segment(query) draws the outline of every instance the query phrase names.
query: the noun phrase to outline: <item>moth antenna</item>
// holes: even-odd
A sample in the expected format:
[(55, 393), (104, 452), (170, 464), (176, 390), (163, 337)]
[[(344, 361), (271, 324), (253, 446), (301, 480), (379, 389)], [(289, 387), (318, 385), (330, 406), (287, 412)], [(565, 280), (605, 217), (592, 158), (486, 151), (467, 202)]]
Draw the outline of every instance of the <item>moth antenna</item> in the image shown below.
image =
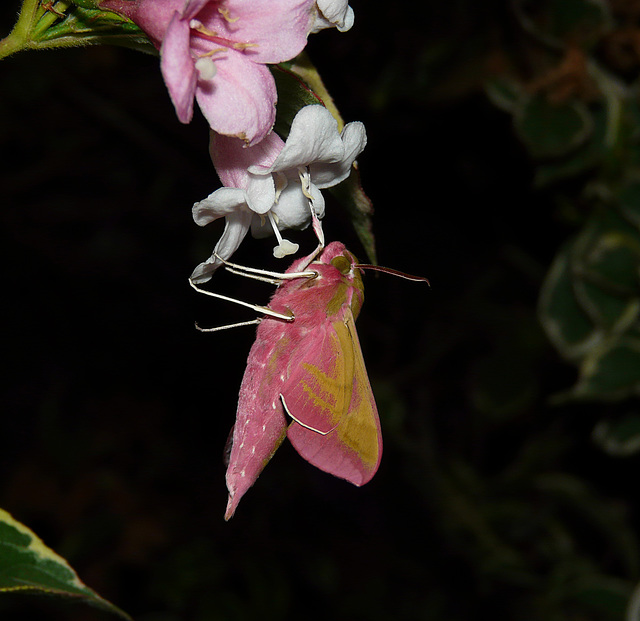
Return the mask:
[(386, 267), (376, 265), (368, 264), (354, 264), (354, 267), (375, 271), (382, 272), (390, 275), (395, 276), (412, 281), (419, 282), (426, 282), (430, 287), (430, 283), (428, 279), (424, 277), (409, 274), (401, 271)]
[(220, 326), (216, 327), (208, 328), (201, 328), (196, 321), (195, 327), (198, 331), (203, 332), (213, 332), (245, 326), (249, 325), (253, 325), (261, 323), (262, 319), (257, 317), (257, 319)]
[(292, 414), (288, 408), (285, 401), (284, 397), (281, 393), (280, 396), (284, 408), (289, 417), (303, 427), (310, 430), (323, 436), (327, 435), (336, 429), (338, 425), (336, 425), (332, 428), (327, 431), (322, 431), (315, 428), (311, 426), (306, 424)]
[(276, 312), (267, 307), (257, 305), (233, 298), (206, 290), (199, 288), (189, 277), (189, 282), (192, 287), (193, 288), (200, 293), (213, 297), (241, 305), (250, 308), (255, 311), (260, 313), (266, 315), (289, 322), (292, 322), (295, 318), (293, 314), (288, 315)]
[(250, 278), (267, 282), (278, 285), (285, 280), (292, 280), (298, 278), (314, 278), (318, 276), (317, 272), (310, 270), (291, 273), (285, 273), (277, 272), (244, 266), (230, 262), (222, 258), (214, 252), (214, 256), (222, 261), (226, 269), (232, 273)]

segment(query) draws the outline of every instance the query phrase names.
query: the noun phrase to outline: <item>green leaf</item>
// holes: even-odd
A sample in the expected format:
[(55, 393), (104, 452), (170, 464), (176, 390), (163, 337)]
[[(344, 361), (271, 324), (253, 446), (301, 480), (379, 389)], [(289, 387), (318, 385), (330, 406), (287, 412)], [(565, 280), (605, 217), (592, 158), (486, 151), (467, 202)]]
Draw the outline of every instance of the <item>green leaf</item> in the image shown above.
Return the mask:
[(600, 422), (595, 428), (593, 432), (593, 438), (602, 448), (606, 452), (610, 455), (618, 457), (626, 457), (640, 452), (640, 414), (633, 413), (625, 416), (617, 420), (605, 420)]
[(304, 51), (291, 61), (279, 65), (298, 77), (302, 82), (320, 101), (331, 113), (337, 122), (339, 131), (341, 131), (344, 125), (344, 121), (341, 115), (323, 81), (318, 71)]
[(606, 0), (539, 0), (535, 3), (529, 3), (527, 10), (529, 14), (526, 19), (529, 31), (538, 38), (555, 47), (568, 43), (577, 44), (584, 48), (590, 48), (597, 43), (602, 36), (612, 28), (613, 22), (610, 9)]
[(514, 116), (515, 130), (533, 157), (538, 158), (555, 158), (566, 155), (585, 143), (593, 133), (594, 123), (590, 113), (582, 102), (550, 103), (547, 98), (540, 95), (535, 95), (522, 101)]
[(510, 113), (515, 113), (523, 96), (523, 88), (521, 84), (515, 80), (504, 76), (498, 76), (487, 81), (484, 86), (486, 95), (495, 106), (504, 111)]
[(16, 520), (7, 512), (0, 508), (0, 593), (27, 592), (80, 600), (99, 607), (130, 621), (130, 617), (124, 612), (101, 597), (82, 583), (67, 561), (48, 548), (31, 530)]
[(627, 609), (626, 616), (626, 621), (640, 621), (640, 584), (637, 584), (630, 598)]
[(323, 104), (322, 99), (312, 90), (308, 84), (286, 66), (284, 64), (269, 67), (275, 80), (278, 94), (278, 99), (276, 113), (275, 131), (284, 138), (288, 136), (293, 119), (300, 109), (308, 105)]
[(580, 358), (602, 339), (602, 335), (594, 330), (594, 326), (589, 316), (580, 305), (575, 295), (573, 275), (571, 268), (571, 257), (573, 246), (569, 244), (557, 256), (552, 265), (541, 290), (539, 306), (539, 314), (540, 320), (550, 339), (563, 356), (573, 361)]
[(578, 581), (572, 587), (574, 599), (579, 602), (596, 618), (602, 618), (617, 619), (623, 619), (631, 589), (627, 582), (612, 577), (595, 574), (597, 575), (586, 576)]
[(579, 382), (573, 390), (575, 396), (583, 398), (593, 398), (613, 400), (640, 394), (640, 339), (629, 339), (621, 338), (619, 341), (602, 350), (597, 349), (586, 358), (582, 364)]
[(562, 355), (576, 363), (579, 368), (579, 380), (568, 396), (578, 398), (614, 400), (640, 394), (640, 236), (640, 230), (637, 225), (636, 207), (630, 203), (638, 190), (634, 183), (622, 187), (620, 199), (601, 206), (601, 211), (593, 215), (579, 234), (563, 248), (556, 258), (542, 287), (539, 306), (540, 320), (549, 337)]
[(556, 0), (551, 3), (551, 9), (549, 13), (549, 29), (553, 35), (564, 40), (579, 41), (587, 45), (594, 44), (602, 34), (611, 28), (613, 22), (608, 4), (603, 0)]
[[(132, 38), (155, 53), (155, 49), (141, 30), (131, 21), (117, 14), (112, 12), (77, 6), (71, 6), (62, 18), (54, 21), (51, 25), (41, 20), (42, 25), (36, 26), (34, 33), (34, 40), (40, 42), (67, 39), (76, 40), (79, 45), (84, 45), (90, 42), (101, 43), (113, 42), (104, 39)], [(100, 40), (94, 41), (97, 37)]]
[(636, 180), (630, 180), (621, 190), (619, 194), (619, 202), (622, 215), (640, 231), (640, 181)]
[(610, 129), (611, 119), (606, 109), (602, 107), (592, 112), (593, 129), (588, 140), (581, 147), (564, 157), (540, 162), (535, 173), (535, 186), (544, 187), (558, 181), (576, 176), (592, 169), (602, 163), (609, 149), (606, 143), (608, 133)]

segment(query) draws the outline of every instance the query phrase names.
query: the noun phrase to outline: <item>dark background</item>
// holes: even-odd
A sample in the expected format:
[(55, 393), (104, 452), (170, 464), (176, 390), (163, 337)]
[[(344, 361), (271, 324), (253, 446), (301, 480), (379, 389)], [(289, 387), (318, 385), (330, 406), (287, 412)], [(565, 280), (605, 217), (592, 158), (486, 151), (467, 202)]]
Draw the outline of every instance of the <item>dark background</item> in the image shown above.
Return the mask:
[[(226, 500), (222, 452), (234, 418), (238, 389), (254, 332), (252, 327), (208, 335), (197, 332), (193, 324), (219, 325), (253, 317), (249, 312), (195, 294), (186, 281), (194, 266), (210, 254), (222, 226), (196, 227), (190, 207), (218, 186), (207, 152), (207, 126), (198, 112), (188, 127), (177, 122), (154, 56), (108, 47), (18, 54), (0, 62), (2, 321), (3, 356), (0, 441), (0, 504), (68, 559), (85, 583), (140, 621), (239, 619), (418, 619), (460, 621), (481, 618), (530, 620), (622, 618), (621, 605), (638, 575), (633, 528), (635, 504), (628, 473), (637, 471), (637, 461), (608, 458), (591, 440), (592, 427), (609, 405), (550, 404), (550, 396), (572, 384), (576, 372), (551, 348), (535, 316), (539, 288), (553, 256), (572, 228), (556, 217), (550, 191), (532, 190), (533, 165), (512, 131), (511, 118), (491, 105), (482, 88), (491, 54), (517, 37), (506, 2), (428, 2), (394, 5), (353, 0), (357, 23), (349, 33), (323, 32), (311, 38), (308, 49), (345, 119), (365, 121), (370, 142), (359, 160), (363, 184), (375, 207), (374, 227), (380, 264), (429, 277), (432, 287), (368, 274), (359, 332), (384, 431), (385, 448), (381, 469), (362, 490), (314, 469), (283, 445), (229, 523), (222, 521)], [(0, 604), (3, 620), (108, 618), (88, 607), (6, 596)], [(271, 287), (219, 273), (216, 290), (265, 304)], [(327, 240), (343, 240), (357, 256), (365, 254), (336, 204), (329, 202), (325, 225)], [(271, 256), (272, 240), (247, 240), (233, 258), (242, 264), (283, 269)], [(11, 1), (0, 8), (1, 32), (8, 33), (18, 5)], [(309, 231), (293, 235), (305, 252), (315, 245)]]

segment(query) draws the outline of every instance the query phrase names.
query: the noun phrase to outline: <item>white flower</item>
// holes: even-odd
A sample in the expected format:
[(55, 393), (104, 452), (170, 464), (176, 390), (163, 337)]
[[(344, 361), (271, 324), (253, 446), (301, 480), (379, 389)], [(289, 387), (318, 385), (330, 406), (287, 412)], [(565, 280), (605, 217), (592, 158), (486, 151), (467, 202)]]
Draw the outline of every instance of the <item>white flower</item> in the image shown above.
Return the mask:
[(336, 185), (348, 177), (354, 161), (367, 144), (364, 126), (361, 122), (348, 123), (339, 134), (337, 122), (324, 106), (314, 105), (302, 108), (294, 119), (286, 143), (273, 133), (253, 147), (245, 148), (241, 140), (212, 134), (211, 149), (212, 159), (224, 186), (193, 206), (193, 216), (196, 223), (202, 226), (222, 217), (226, 219), (225, 229), (211, 257), (195, 269), (191, 277), (194, 282), (206, 282), (221, 263), (220, 258), (227, 260), (238, 247), (250, 228), (254, 237), (263, 237), (275, 233), (279, 243), (274, 250), (274, 256), (281, 257), (297, 252), (297, 245), (281, 237), (280, 231), (289, 228), (299, 229), (307, 227), (311, 220), (311, 210), (321, 219), (324, 215), (325, 205), (321, 190)]

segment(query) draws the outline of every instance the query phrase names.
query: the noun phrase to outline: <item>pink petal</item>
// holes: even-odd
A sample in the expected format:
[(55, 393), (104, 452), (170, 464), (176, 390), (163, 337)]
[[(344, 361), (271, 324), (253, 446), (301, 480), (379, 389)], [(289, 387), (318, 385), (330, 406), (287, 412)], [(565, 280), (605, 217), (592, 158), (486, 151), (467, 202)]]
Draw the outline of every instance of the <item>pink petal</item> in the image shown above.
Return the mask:
[(263, 140), (251, 147), (247, 147), (244, 141), (238, 138), (220, 135), (212, 131), (210, 137), (210, 143), (209, 147), (211, 159), (221, 181), (225, 186), (246, 189), (249, 183), (250, 177), (247, 171), (248, 167), (254, 165), (270, 166), (274, 162), (284, 145), (282, 139), (273, 132), (267, 135)]
[(289, 60), (299, 54), (305, 47), (308, 34), (312, 25), (315, 12), (315, 0), (228, 0), (224, 5), (230, 22), (220, 12), (218, 3), (211, 3), (200, 12), (198, 19), (207, 27), (223, 37), (235, 42), (255, 44), (257, 46), (248, 48), (245, 53), (255, 63), (276, 63)]
[(196, 98), (201, 109), (211, 128), (218, 133), (239, 138), (249, 145), (253, 145), (261, 141), (270, 131), (275, 121), (275, 105), (277, 97), (275, 82), (268, 68), (249, 61), (243, 53), (235, 50), (228, 49), (214, 57), (217, 73), (212, 80), (199, 80), (196, 91)]
[(214, 5), (218, 3), (214, 2), (211, 2), (211, 0), (186, 0), (182, 0), (184, 7), (181, 14), (185, 20), (189, 21), (193, 18), (208, 4)]
[(135, 2), (128, 0), (105, 0), (100, 3), (100, 8), (116, 12), (132, 20), (152, 39), (155, 45), (159, 48), (168, 25), (176, 11), (182, 13), (185, 0), (139, 0)]
[(180, 18), (179, 14), (175, 12), (166, 30), (161, 49), (161, 69), (166, 85), (180, 121), (186, 123), (191, 121), (193, 114), (193, 101), (197, 85), (197, 74), (190, 50), (190, 30), (189, 23)]

